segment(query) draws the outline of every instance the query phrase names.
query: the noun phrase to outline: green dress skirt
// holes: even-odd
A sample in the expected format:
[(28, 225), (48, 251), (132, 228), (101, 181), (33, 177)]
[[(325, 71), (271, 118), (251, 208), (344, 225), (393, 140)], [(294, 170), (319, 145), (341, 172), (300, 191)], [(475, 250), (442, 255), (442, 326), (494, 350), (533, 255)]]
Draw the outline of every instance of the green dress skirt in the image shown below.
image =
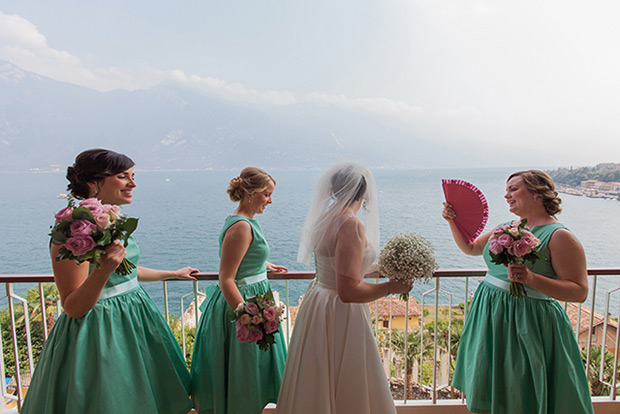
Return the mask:
[[(483, 256), (489, 268), (486, 279), (477, 289), (462, 334), (452, 383), (454, 387), (464, 392), (469, 410), (476, 413), (517, 414), (574, 414), (593, 413), (590, 392), (579, 347), (565, 311), (557, 301), (531, 289), (527, 297), (515, 298), (508, 293), (507, 269), (503, 266), (492, 263), (487, 245), (484, 250)], [(549, 239), (555, 230), (565, 227), (557, 222), (541, 226), (535, 226), (531, 231), (542, 241), (538, 251), (545, 256), (544, 260), (540, 259), (533, 265), (527, 264), (533, 272), (557, 279), (546, 253)]]
[[(63, 312), (54, 325), (36, 366), (21, 412), (25, 414), (116, 414), (131, 413), (186, 414), (192, 407), (190, 393), (191, 378), (178, 343), (160, 312), (148, 294), (138, 285), (136, 268), (130, 275), (124, 276), (112, 273), (97, 303), (86, 315), (79, 319), (70, 318)], [(127, 258), (137, 265), (139, 254), (139, 248), (131, 238), (127, 250)]]
[[(231, 310), (217, 284), (207, 288), (207, 296), (201, 307), (202, 312), (195, 338), (191, 370), (192, 378), (192, 396), (196, 410), (201, 414), (259, 414), (268, 403), (277, 401), (286, 357), (286, 350), (283, 336), (280, 329), (275, 336), (275, 344), (267, 351), (260, 350), (256, 343), (248, 342), (240, 343), (236, 336), (235, 326), (228, 314)], [(239, 216), (229, 216), (220, 235), (220, 248), (226, 231), (231, 225), (241, 220), (249, 221), (253, 232), (253, 240), (240, 265), (235, 279), (240, 292), (244, 299), (267, 292), (271, 287), (266, 277), (265, 262), (270, 251), (258, 222)]]

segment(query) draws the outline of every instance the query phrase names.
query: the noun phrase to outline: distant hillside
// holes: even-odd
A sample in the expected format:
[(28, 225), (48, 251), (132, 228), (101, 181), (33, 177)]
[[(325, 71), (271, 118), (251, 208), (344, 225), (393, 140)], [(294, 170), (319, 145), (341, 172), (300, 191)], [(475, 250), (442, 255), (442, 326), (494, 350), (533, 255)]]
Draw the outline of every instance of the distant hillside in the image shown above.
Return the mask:
[(480, 164), (482, 156), (461, 154), (417, 135), (361, 113), (307, 104), (279, 106), (241, 104), (173, 83), (161, 84), (147, 90), (101, 92), (49, 79), (23, 70), (7, 62), (0, 61), (0, 171), (15, 171), (64, 169), (81, 150), (94, 147), (110, 148), (130, 155), (141, 169), (235, 169), (251, 164), (271, 168), (298, 168), (323, 167), (341, 159), (362, 160), (375, 167), (456, 167)]
[(579, 186), (582, 181), (591, 180), (596, 180), (606, 182), (620, 182), (620, 163), (601, 163), (594, 167), (566, 168), (561, 168), (551, 171), (547, 171), (557, 184), (558, 183), (564, 184), (575, 187)]

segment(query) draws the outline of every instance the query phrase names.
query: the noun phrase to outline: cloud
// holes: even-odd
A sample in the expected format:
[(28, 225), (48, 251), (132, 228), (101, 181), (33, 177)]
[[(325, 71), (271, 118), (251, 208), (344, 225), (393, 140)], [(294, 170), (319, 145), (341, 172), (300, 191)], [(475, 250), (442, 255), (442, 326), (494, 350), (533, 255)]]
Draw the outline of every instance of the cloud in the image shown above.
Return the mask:
[(213, 77), (205, 77), (197, 75), (186, 75), (183, 71), (176, 69), (169, 72), (171, 79), (195, 88), (212, 92), (215, 92), (228, 99), (260, 104), (279, 105), (285, 105), (297, 103), (297, 99), (293, 93), (285, 90), (281, 91), (273, 90), (259, 91), (255, 89), (249, 88), (240, 83), (231, 83), (224, 80)]
[(425, 113), (422, 107), (411, 105), (404, 102), (396, 101), (384, 98), (351, 98), (341, 94), (337, 95), (332, 95), (322, 92), (314, 92), (307, 95), (304, 100), (308, 102), (323, 106), (333, 106), (343, 110), (357, 110), (383, 116), (389, 116), (405, 120), (405, 119), (418, 118)]

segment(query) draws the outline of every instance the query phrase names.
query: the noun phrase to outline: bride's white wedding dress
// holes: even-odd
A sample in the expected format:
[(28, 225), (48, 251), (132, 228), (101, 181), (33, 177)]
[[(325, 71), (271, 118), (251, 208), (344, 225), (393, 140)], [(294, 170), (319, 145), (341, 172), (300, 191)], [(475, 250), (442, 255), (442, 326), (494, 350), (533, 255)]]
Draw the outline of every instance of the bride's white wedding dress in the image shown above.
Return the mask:
[[(316, 277), (307, 288), (294, 326), (276, 411), (279, 414), (387, 414), (396, 412), (394, 404), (373, 333), (368, 305), (359, 303), (344, 303), (337, 294), (336, 282), (335, 237), (340, 226), (353, 216), (346, 216), (332, 227), (334, 241), (315, 253)], [(369, 245), (364, 253), (363, 274), (357, 275), (360, 279), (373, 262), (377, 253)]]

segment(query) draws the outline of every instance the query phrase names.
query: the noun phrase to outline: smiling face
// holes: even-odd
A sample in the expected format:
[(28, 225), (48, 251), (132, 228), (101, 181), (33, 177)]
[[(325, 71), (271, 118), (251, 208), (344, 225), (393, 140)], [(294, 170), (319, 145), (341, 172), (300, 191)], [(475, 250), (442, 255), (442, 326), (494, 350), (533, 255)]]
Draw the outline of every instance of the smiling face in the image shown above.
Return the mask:
[(250, 201), (253, 208), (255, 214), (262, 214), (267, 206), (272, 203), (272, 195), (275, 189), (275, 185), (272, 180), (268, 180), (266, 187), (263, 189), (254, 193), (248, 195)]
[(509, 206), (509, 211), (521, 217), (527, 214), (527, 212), (537, 204), (535, 197), (535, 194), (528, 190), (521, 176), (514, 176), (507, 182), (505, 198)]
[(119, 205), (130, 204), (132, 201), (132, 191), (137, 185), (134, 179), (135, 175), (133, 168), (130, 168), (122, 172), (106, 177), (102, 180), (94, 183), (89, 183), (90, 190), (90, 197), (95, 197), (105, 204)]

